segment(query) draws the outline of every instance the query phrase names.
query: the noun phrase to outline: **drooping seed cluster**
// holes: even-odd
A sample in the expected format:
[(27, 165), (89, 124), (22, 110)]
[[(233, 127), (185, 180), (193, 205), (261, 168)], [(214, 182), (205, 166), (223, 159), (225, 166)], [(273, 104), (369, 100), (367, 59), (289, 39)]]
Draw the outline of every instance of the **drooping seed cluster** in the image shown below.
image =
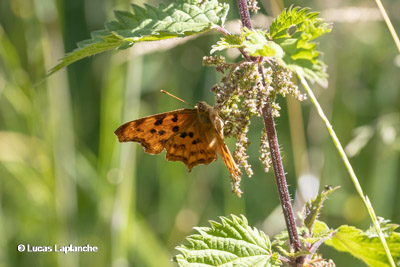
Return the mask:
[[(271, 102), (272, 113), (274, 117), (279, 117), (280, 105), (275, 101), (278, 94), (284, 96), (290, 95), (301, 101), (305, 99), (305, 96), (301, 94), (298, 88), (291, 80), (292, 76), (292, 72), (285, 68), (276, 64), (264, 69), (264, 78), (266, 86), (263, 86), (262, 78), (258, 70), (258, 62), (253, 62), (245, 61), (237, 63), (226, 63), (224, 57), (220, 56), (203, 57), (203, 65), (215, 67), (217, 71), (225, 74), (219, 84), (214, 85), (211, 91), (215, 94), (216, 100), (214, 107), (219, 111), (219, 115), (225, 121), (224, 133), (226, 137), (235, 137), (237, 140), (234, 156), (239, 166), (244, 168), (248, 176), (252, 176), (253, 171), (248, 161), (247, 149), (250, 144), (247, 134), (249, 130), (250, 120), (252, 116), (261, 116), (261, 110), (267, 101)], [(266, 132), (264, 130), (261, 137), (260, 154), (260, 159), (264, 166), (266, 172), (269, 170), (271, 162)]]
[(272, 65), (272, 72), (267, 73), (271, 76), (266, 78), (272, 81), (270, 86), (274, 89), (272, 91), (274, 94), (274, 98), (278, 95), (282, 95), (284, 97), (290, 95), (300, 101), (304, 101), (306, 98), (306, 94), (301, 94), (299, 89), (297, 85), (292, 82), (292, 78), (293, 72), (283, 66), (278, 64), (275, 61)]
[(263, 127), (262, 134), (260, 139), (260, 143), (259, 152), (260, 152), (259, 159), (263, 165), (264, 167), (264, 171), (268, 173), (272, 163), (269, 147), (269, 146), (266, 129), (264, 128)]
[(250, 0), (246, 1), (248, 2), (248, 9), (255, 14), (257, 14), (257, 13), (260, 8), (258, 6), (258, 1), (256, 0)]

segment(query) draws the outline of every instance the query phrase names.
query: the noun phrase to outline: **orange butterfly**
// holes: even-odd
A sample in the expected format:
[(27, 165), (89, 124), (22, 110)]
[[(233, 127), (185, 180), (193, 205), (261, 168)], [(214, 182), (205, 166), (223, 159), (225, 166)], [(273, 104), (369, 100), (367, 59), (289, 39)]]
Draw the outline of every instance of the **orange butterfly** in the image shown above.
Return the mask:
[[(218, 115), (216, 110), (204, 102), (198, 102), (194, 109), (180, 109), (164, 113), (149, 116), (126, 123), (118, 128), (115, 133), (121, 143), (131, 141), (140, 143), (143, 147), (145, 152), (149, 154), (160, 154), (165, 148), (167, 152), (166, 159), (170, 161), (182, 161), (190, 172), (195, 165), (202, 164), (209, 164), (217, 159), (217, 151), (221, 156), (230, 173), (231, 177), (238, 183), (240, 180), (241, 172), (232, 157), (223, 139), (223, 121)], [(235, 185), (234, 192), (240, 195), (239, 189)]]

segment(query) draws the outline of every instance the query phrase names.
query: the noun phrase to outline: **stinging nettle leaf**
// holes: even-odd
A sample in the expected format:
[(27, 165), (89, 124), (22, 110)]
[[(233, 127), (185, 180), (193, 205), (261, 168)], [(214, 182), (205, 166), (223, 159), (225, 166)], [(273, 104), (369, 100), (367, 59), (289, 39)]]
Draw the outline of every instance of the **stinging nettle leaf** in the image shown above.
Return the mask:
[(319, 13), (317, 12), (307, 12), (310, 8), (290, 7), (290, 8), (283, 10), (281, 14), (277, 18), (273, 20), (270, 27), (270, 32), (269, 30), (270, 35), (273, 39), (286, 38), (290, 37), (294, 33), (292, 31), (294, 26), (296, 26), (296, 31), (299, 30), (299, 26), (307, 19), (311, 20), (315, 20)]
[(105, 29), (103, 30), (92, 32), (91, 39), (82, 41), (78, 43), (78, 48), (71, 52), (66, 54), (61, 60), (61, 62), (51, 69), (44, 79), (61, 69), (83, 58), (91, 56), (107, 51), (119, 49), (127, 49), (137, 42), (163, 40), (168, 38), (181, 37), (202, 33), (223, 26), (229, 8), (229, 4), (222, 4), (215, 0), (210, 0), (203, 3), (199, 3), (195, 0), (177, 0), (170, 4), (160, 4), (157, 8), (146, 4), (143, 8), (132, 3), (132, 12), (124, 11), (114, 11), (116, 21), (105, 23)]
[(277, 59), (281, 59), (283, 57), (284, 53), (282, 49), (279, 45), (272, 41), (267, 40), (267, 36), (266, 33), (260, 30), (249, 30), (245, 28), (244, 30), (246, 38), (244, 42), (244, 47), (245, 51), (249, 53), (251, 56), (255, 56), (274, 57)]
[(187, 238), (188, 244), (177, 247), (181, 254), (175, 255), (174, 260), (181, 266), (240, 266), (247, 267), (254, 266), (259, 267), (276, 266), (280, 266), (281, 263), (278, 258), (278, 254), (271, 251), (271, 244), (269, 238), (262, 232), (250, 227), (244, 216), (238, 217), (231, 214), (231, 218), (221, 217), (221, 222), (210, 221), (211, 228), (207, 227), (198, 227), (194, 229), (200, 234), (191, 235)]
[(312, 234), (314, 224), (318, 217), (323, 204), (329, 195), (339, 188), (341, 187), (339, 186), (332, 188), (329, 187), (327, 188), (319, 194), (313, 199), (306, 203), (303, 209), (303, 212), (304, 224), (309, 230)]
[(269, 38), (281, 46), (284, 52), (283, 61), (290, 70), (300, 73), (310, 81), (319, 83), (323, 87), (327, 87), (327, 80), (326, 65), (320, 59), (322, 53), (315, 50), (318, 44), (310, 42), (314, 39), (322, 35), (331, 31), (332, 25), (328, 23), (324, 23), (322, 19), (318, 18), (319, 13), (315, 12), (308, 12), (309, 8), (290, 7), (282, 12), (272, 23), (269, 30)]
[[(381, 217), (377, 217), (378, 221), (380, 225), (380, 228), (385, 237), (387, 237), (391, 235), (396, 229), (400, 227), (400, 225), (398, 224), (391, 223), (390, 220), (385, 220), (385, 219)], [(373, 226), (372, 226), (365, 232), (368, 236), (372, 237), (376, 237), (379, 236), (377, 232), (376, 233), (376, 228)]]
[(276, 43), (267, 39), (267, 35), (264, 31), (260, 30), (251, 30), (244, 27), (240, 36), (236, 35), (228, 35), (221, 38), (216, 44), (212, 46), (211, 55), (216, 51), (220, 51), (231, 48), (242, 48), (247, 53), (251, 56), (273, 57), (279, 60), (283, 57), (284, 53), (281, 47)]
[(228, 36), (221, 37), (221, 39), (214, 45), (212, 45), (212, 50), (211, 48), (210, 54), (212, 54), (217, 51), (220, 51), (231, 48), (239, 48), (243, 47), (244, 38), (242, 36), (234, 35), (226, 35)]
[[(340, 251), (347, 252), (365, 262), (368, 266), (379, 267), (385, 267), (390, 266), (385, 251), (377, 234), (371, 234), (372, 230), (365, 231), (365, 232), (352, 226), (342, 225), (337, 229), (335, 234), (331, 239), (326, 241), (325, 244), (331, 246)], [(385, 230), (386, 241), (391, 252), (393, 258), (396, 263), (400, 265), (400, 233), (394, 231), (397, 226), (393, 224), (387, 224), (387, 221), (384, 221), (382, 226)]]

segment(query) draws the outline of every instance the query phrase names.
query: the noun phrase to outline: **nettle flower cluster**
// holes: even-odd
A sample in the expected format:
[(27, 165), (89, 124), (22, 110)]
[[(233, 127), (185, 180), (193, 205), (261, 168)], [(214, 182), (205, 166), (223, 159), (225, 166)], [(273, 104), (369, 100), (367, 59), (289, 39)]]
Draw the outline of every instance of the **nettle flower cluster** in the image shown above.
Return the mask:
[[(237, 63), (226, 63), (224, 56), (209, 56), (203, 58), (203, 65), (215, 67), (217, 71), (225, 74), (222, 78), (220, 83), (213, 86), (211, 90), (215, 95), (216, 101), (214, 107), (219, 111), (219, 115), (225, 121), (224, 133), (226, 137), (235, 137), (237, 140), (234, 156), (239, 166), (244, 168), (249, 177), (253, 175), (253, 171), (248, 161), (247, 147), (251, 144), (247, 137), (252, 116), (260, 117), (262, 108), (268, 100), (272, 109), (273, 117), (280, 117), (280, 107), (276, 100), (278, 94), (284, 97), (290, 95), (301, 101), (305, 100), (305, 95), (300, 93), (298, 86), (292, 82), (292, 72), (286, 68), (274, 62), (270, 63), (270, 67), (264, 69), (264, 78), (266, 86), (263, 86), (262, 76), (259, 72), (259, 62), (245, 61)], [(259, 152), (260, 152), (259, 160), (263, 163), (266, 172), (268, 172), (271, 165), (271, 161), (266, 131), (264, 129), (261, 136)]]

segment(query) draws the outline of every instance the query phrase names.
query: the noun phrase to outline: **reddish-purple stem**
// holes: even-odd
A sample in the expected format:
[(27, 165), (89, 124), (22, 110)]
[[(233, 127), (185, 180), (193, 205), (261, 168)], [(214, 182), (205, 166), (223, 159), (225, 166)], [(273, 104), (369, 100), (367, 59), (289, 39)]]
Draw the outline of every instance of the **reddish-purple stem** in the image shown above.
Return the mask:
[[(268, 99), (262, 109), (262, 115), (264, 122), (267, 134), (269, 146), (270, 151), (277, 185), (280, 199), (287, 228), (289, 236), (290, 243), (294, 248), (296, 252), (301, 250), (301, 245), (299, 239), (293, 212), (290, 195), (289, 193), (284, 170), (280, 153), (278, 139), (272, 112), (271, 106)], [(262, 78), (262, 82), (264, 87), (266, 86), (264, 75), (264, 70), (262, 65), (259, 65), (259, 72)]]
[[(262, 114), (267, 134), (275, 175), (280, 199), (288, 231), (290, 243), (296, 252), (301, 250), (301, 246), (297, 230), (289, 192), (285, 176), (284, 170), (280, 153), (278, 140), (274, 121), (273, 119), (271, 106), (268, 100), (262, 109)], [(243, 26), (252, 29), (252, 24), (251, 22), (247, 4), (247, 0), (237, 0), (241, 19)], [(259, 72), (262, 78), (264, 88), (266, 85), (264, 77), (264, 69), (262, 65), (259, 65)], [(304, 257), (300, 257), (296, 259), (296, 263), (301, 263), (304, 261)]]
[(238, 5), (241, 19), (243, 26), (249, 28), (247, 29), (252, 29), (252, 25), (250, 17), (249, 10), (248, 12), (247, 0), (237, 0)]

